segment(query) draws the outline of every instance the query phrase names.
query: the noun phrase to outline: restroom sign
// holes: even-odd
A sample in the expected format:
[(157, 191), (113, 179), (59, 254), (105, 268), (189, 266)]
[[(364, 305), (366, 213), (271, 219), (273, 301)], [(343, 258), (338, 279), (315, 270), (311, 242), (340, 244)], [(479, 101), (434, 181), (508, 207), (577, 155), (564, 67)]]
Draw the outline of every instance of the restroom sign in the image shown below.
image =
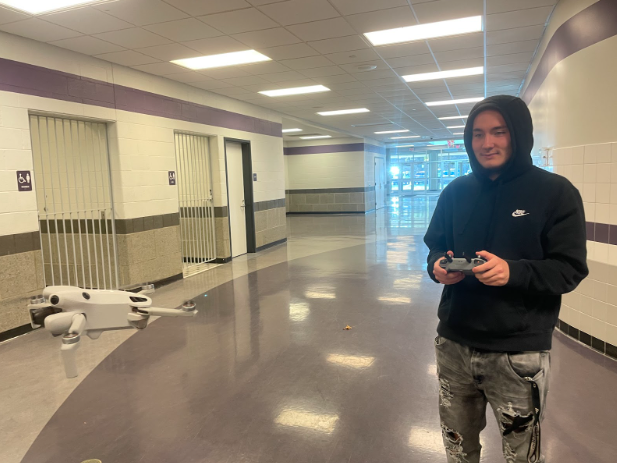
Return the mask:
[(17, 171), (17, 177), (18, 191), (32, 191), (32, 179), (30, 171)]
[(169, 181), (169, 185), (176, 185), (176, 175), (175, 171), (169, 171), (168, 174)]

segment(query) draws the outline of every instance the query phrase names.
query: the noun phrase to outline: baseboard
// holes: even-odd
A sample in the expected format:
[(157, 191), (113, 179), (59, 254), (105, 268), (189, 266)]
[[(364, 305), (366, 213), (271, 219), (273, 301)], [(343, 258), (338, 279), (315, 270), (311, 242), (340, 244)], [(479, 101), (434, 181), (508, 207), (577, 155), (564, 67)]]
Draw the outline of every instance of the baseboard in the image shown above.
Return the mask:
[(284, 238), (284, 239), (273, 242), (260, 247), (256, 248), (256, 252), (259, 252), (277, 245), (287, 242), (287, 238)]
[(0, 343), (8, 340), (28, 333), (34, 330), (31, 325), (27, 324), (0, 333)]
[(217, 264), (222, 264), (230, 262), (233, 259), (230, 257), (227, 257), (223, 258), (216, 258), (213, 262)]

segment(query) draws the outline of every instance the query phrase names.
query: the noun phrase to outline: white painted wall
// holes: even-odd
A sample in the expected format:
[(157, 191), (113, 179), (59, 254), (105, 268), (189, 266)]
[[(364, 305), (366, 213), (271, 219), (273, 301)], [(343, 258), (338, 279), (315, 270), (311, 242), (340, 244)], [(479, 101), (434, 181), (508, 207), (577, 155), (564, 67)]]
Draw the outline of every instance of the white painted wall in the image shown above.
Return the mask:
[[(109, 121), (109, 145), (112, 173), (113, 192), (117, 218), (132, 218), (178, 212), (177, 188), (168, 185), (167, 172), (175, 169), (174, 130), (183, 131), (212, 136), (211, 147), (215, 206), (227, 205), (223, 137), (250, 140), (252, 148), (253, 169), (258, 175), (258, 181), (254, 183), (255, 202), (284, 198), (285, 181), (282, 138), (263, 135), (100, 107), (8, 92), (0, 91), (0, 235), (38, 231), (36, 193), (17, 192), (16, 170), (33, 170), (28, 113), (33, 110)], [(131, 69), (67, 50), (5, 33), (0, 33), (0, 57), (142, 90), (281, 123), (281, 117), (275, 112), (218, 95), (177, 82)]]

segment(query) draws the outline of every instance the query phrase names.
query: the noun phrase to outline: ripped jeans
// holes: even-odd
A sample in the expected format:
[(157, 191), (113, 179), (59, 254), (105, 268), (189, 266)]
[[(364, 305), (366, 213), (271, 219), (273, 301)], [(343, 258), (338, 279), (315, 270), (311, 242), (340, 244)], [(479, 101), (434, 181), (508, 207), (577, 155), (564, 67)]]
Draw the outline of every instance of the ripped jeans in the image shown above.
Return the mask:
[(544, 416), (550, 368), (550, 352), (495, 353), (479, 351), (439, 336), (435, 340), (437, 368), (440, 385), (440, 414), (443, 437), (448, 463), (479, 463), (481, 450), (480, 433), (486, 426), (486, 411), (487, 401), (491, 405), (501, 430), (504, 457), (507, 463), (545, 463), (545, 458), (541, 453), (541, 439), (540, 424)]

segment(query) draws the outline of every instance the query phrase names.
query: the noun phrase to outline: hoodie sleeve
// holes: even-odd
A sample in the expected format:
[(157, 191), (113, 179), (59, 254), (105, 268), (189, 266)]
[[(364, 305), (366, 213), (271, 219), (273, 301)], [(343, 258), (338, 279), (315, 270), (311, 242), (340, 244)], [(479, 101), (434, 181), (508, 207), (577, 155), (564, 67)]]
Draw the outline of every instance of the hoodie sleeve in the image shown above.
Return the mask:
[(433, 272), (433, 268), (436, 261), (444, 256), (447, 251), (446, 233), (445, 226), (445, 216), (447, 187), (439, 197), (438, 202), (426, 234), (423, 240), (430, 250), (427, 259), (427, 271), (431, 279), (437, 283), (439, 283), (436, 279)]
[(507, 260), (510, 270), (510, 279), (506, 286), (532, 293), (547, 295), (560, 295), (573, 291), (584, 278), (588, 275), (586, 243), (586, 228), (583, 204), (580, 194), (571, 184), (563, 189), (558, 200), (553, 202), (556, 206), (544, 230), (544, 238), (545, 260)]

